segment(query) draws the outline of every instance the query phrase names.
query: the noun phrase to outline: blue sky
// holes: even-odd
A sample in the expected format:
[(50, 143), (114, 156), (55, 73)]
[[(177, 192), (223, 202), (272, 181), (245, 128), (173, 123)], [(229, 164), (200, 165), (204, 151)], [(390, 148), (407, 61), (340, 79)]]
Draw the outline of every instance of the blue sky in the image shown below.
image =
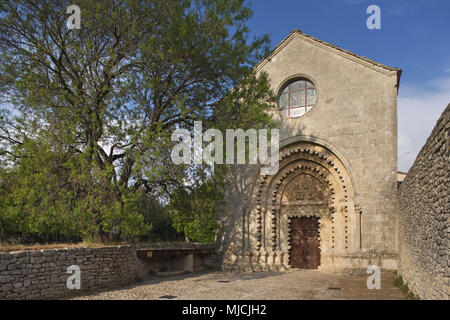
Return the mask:
[[(450, 101), (450, 0), (277, 0), (253, 0), (252, 8), (255, 13), (249, 23), (253, 35), (269, 34), (272, 42), (272, 47), (278, 44), (292, 29), (297, 28), (308, 34), (384, 64), (400, 68), (403, 70), (400, 86), (398, 112), (399, 144), (399, 170), (407, 172), (443, 110)], [(366, 26), (366, 21), (369, 16), (365, 11), (370, 4), (377, 4), (381, 10), (381, 30), (369, 30)]]

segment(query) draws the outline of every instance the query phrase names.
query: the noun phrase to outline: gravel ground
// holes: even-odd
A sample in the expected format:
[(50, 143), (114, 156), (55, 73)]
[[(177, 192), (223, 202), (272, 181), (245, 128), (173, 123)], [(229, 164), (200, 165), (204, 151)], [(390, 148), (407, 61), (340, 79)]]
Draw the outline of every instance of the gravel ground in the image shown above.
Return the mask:
[(141, 283), (114, 290), (99, 292), (75, 298), (82, 300), (149, 300), (153, 299), (212, 300), (220, 299), (227, 300), (235, 300), (246, 299), (250, 300), (281, 299), (287, 300), (300, 299), (405, 299), (404, 295), (392, 283), (395, 276), (392, 272), (383, 272), (381, 278), (381, 290), (369, 290), (366, 285), (367, 275), (359, 274), (328, 273), (316, 270), (291, 270), (286, 272), (240, 273), (213, 272), (207, 273), (198, 273), (168, 277), (150, 277)]

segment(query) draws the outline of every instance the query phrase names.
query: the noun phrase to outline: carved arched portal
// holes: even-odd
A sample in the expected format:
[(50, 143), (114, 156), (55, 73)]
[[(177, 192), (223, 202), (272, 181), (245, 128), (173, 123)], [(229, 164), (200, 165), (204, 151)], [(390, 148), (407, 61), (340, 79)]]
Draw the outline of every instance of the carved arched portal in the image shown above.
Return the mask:
[(341, 160), (327, 148), (313, 142), (300, 141), (284, 147), (280, 150), (280, 158), (279, 171), (273, 176), (256, 176), (254, 180), (252, 206), (247, 213), (246, 220), (249, 226), (244, 228), (245, 254), (249, 256), (252, 269), (262, 270), (287, 268), (291, 267), (290, 255), (292, 251), (290, 235), (291, 219), (296, 218), (317, 218), (318, 226), (320, 257), (320, 266), (332, 265), (334, 257), (344, 256), (360, 248), (360, 225), (359, 216), (355, 214), (354, 193), (351, 176)]

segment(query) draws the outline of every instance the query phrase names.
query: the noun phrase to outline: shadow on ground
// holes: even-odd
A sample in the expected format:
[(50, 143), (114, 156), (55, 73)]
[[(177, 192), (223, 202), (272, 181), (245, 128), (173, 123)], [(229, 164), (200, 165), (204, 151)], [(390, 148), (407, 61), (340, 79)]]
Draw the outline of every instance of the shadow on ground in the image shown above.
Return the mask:
[(333, 273), (316, 270), (290, 270), (285, 272), (236, 273), (226, 272), (203, 272), (166, 277), (159, 277), (152, 275), (137, 284), (127, 286), (117, 289), (93, 293), (76, 298), (89, 300), (104, 299), (120, 300), (125, 299), (150, 300), (155, 299), (210, 300), (320, 300), (326, 299), (339, 300), (398, 300), (405, 299), (403, 293), (392, 284), (395, 277), (394, 272), (386, 271), (381, 273), (381, 289), (367, 289), (367, 275), (359, 271), (355, 272)]

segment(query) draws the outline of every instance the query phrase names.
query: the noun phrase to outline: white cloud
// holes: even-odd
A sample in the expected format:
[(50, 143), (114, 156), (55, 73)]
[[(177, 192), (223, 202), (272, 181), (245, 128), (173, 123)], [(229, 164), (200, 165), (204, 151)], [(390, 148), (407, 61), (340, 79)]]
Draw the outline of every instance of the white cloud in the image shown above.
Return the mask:
[(450, 101), (450, 77), (433, 80), (427, 85), (420, 86), (416, 85), (412, 86), (404, 85), (400, 86), (398, 105), (398, 139), (399, 171), (408, 171), (420, 150), (425, 143), (441, 114)]

